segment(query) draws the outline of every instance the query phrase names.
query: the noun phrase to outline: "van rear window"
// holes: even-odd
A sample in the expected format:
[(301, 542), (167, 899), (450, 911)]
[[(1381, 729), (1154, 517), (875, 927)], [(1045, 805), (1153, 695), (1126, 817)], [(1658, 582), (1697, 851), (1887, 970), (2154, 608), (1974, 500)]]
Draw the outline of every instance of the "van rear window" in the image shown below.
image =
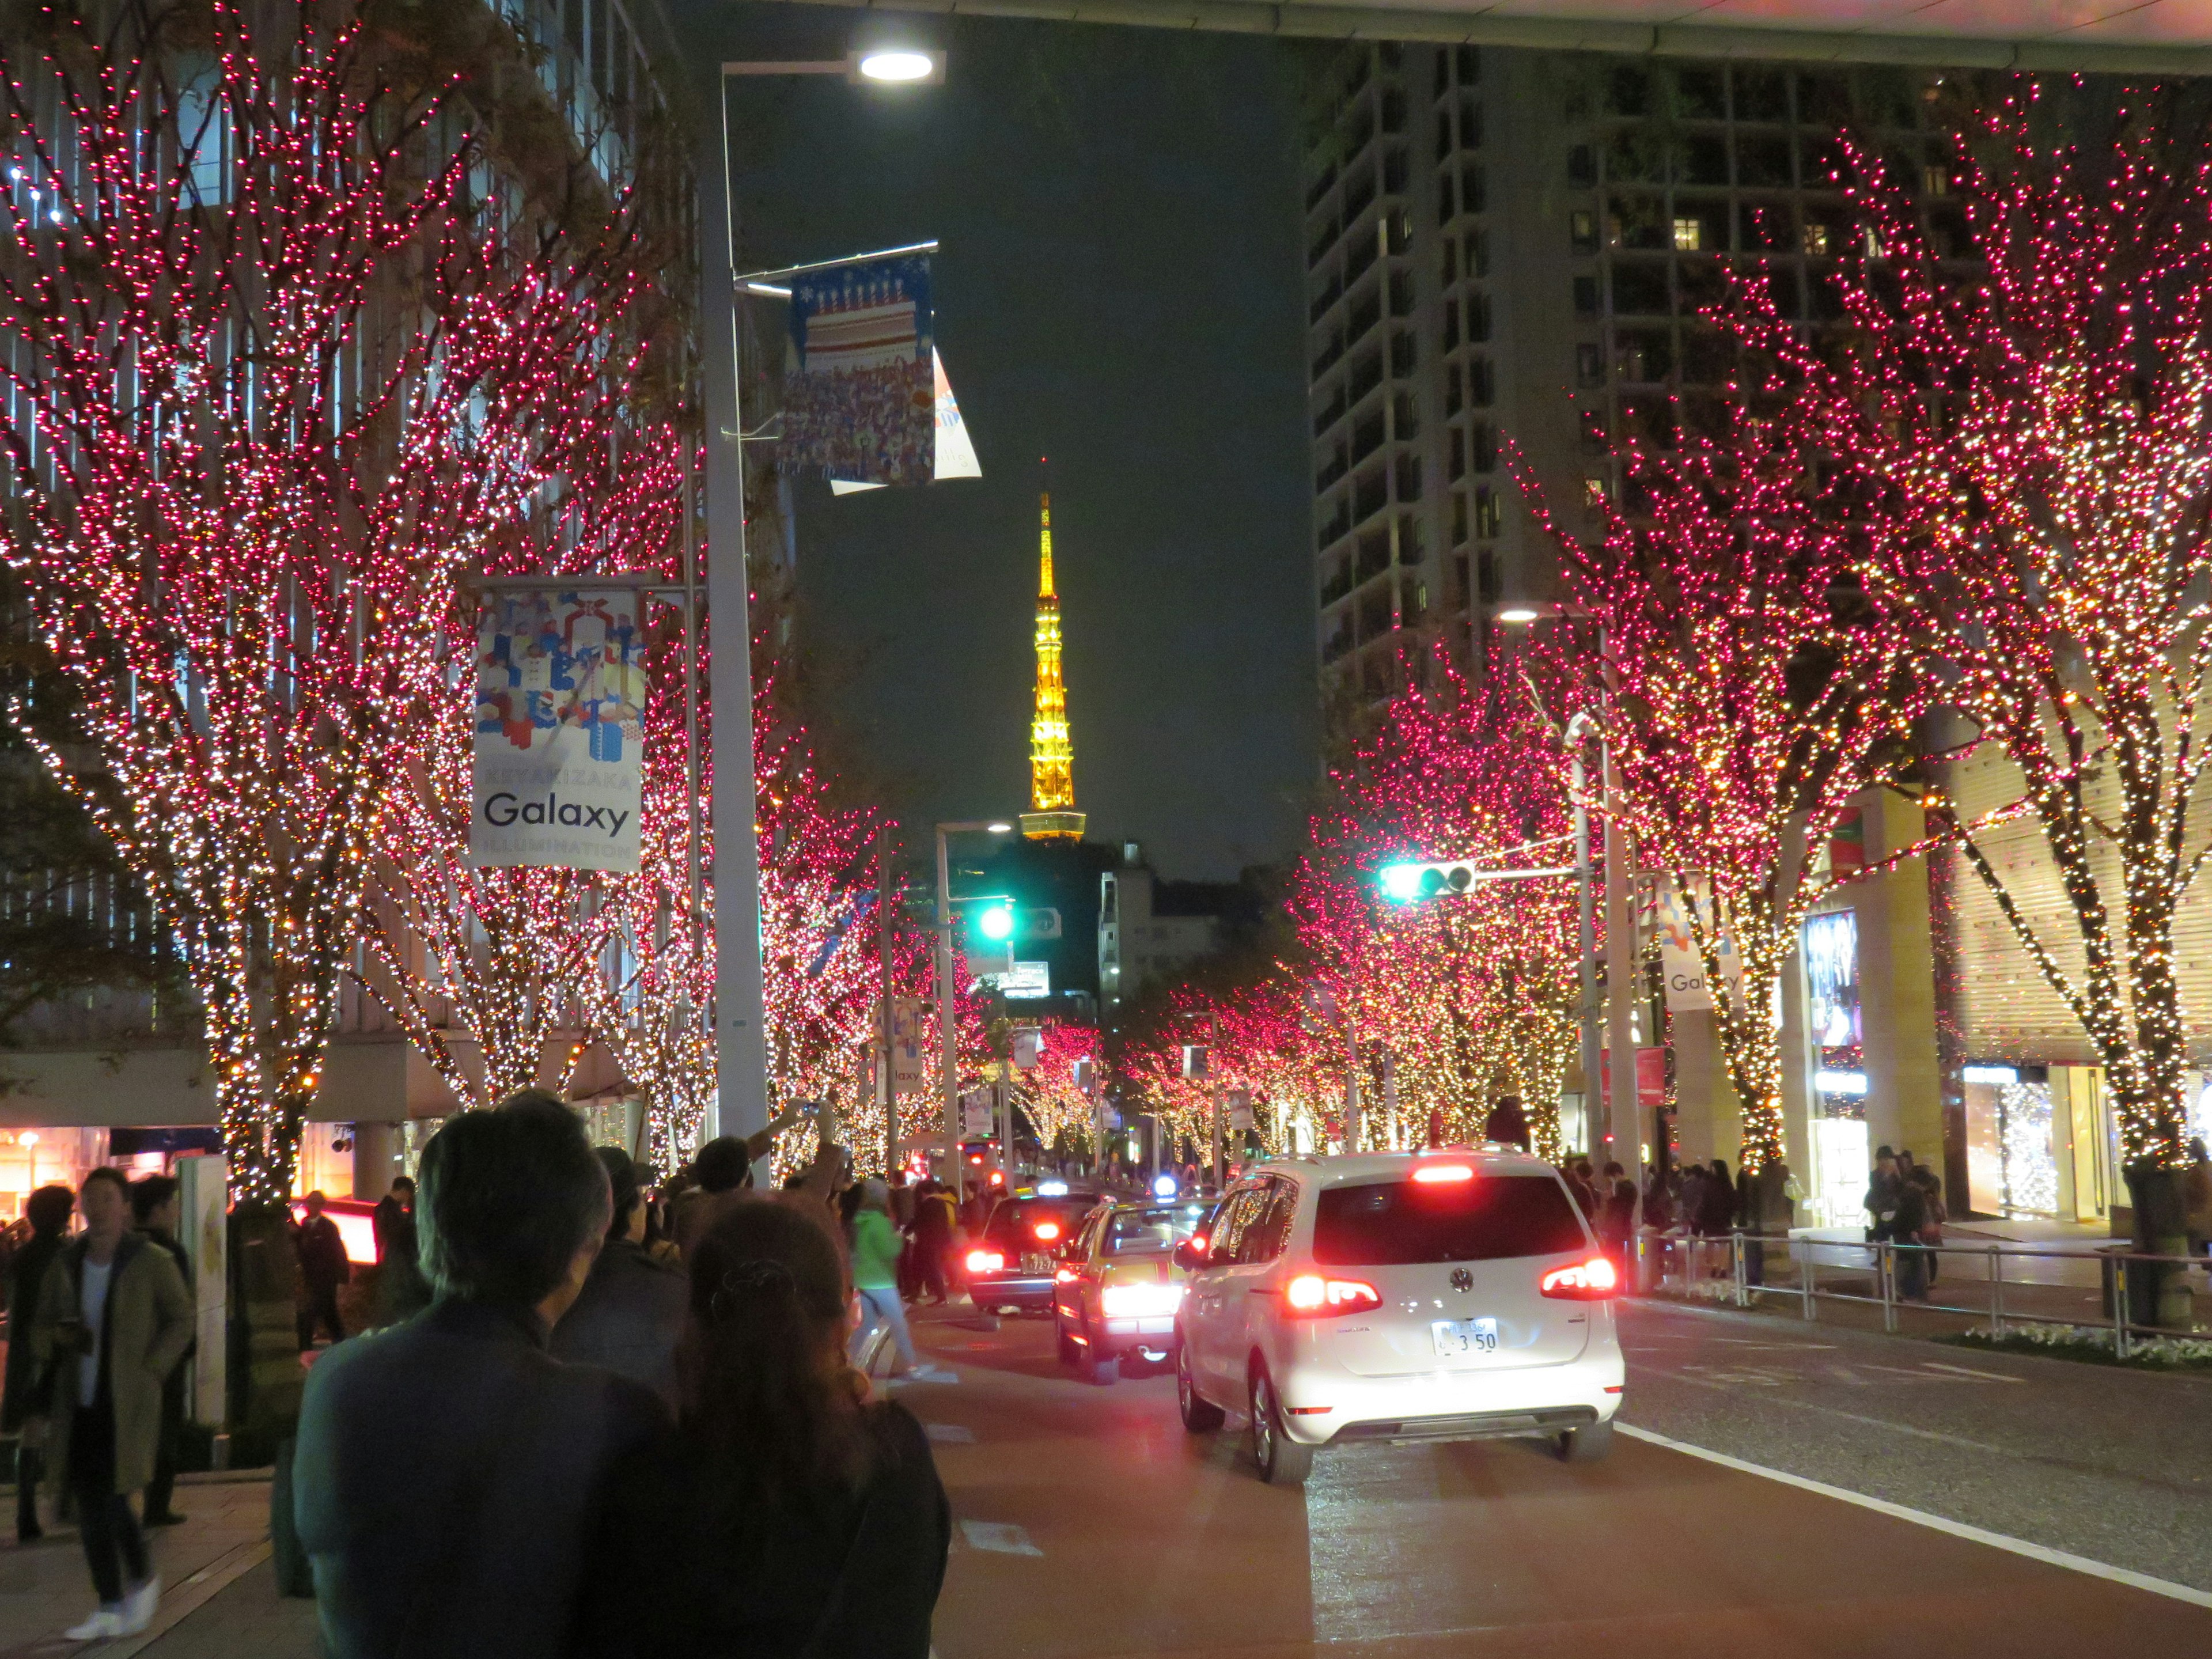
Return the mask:
[(1315, 1261), (1326, 1267), (1375, 1267), (1486, 1260), (1556, 1254), (1587, 1249), (1589, 1240), (1579, 1213), (1556, 1180), (1548, 1175), (1480, 1175), (1468, 1182), (1422, 1185), (1402, 1180), (1331, 1187), (1319, 1194), (1314, 1238)]

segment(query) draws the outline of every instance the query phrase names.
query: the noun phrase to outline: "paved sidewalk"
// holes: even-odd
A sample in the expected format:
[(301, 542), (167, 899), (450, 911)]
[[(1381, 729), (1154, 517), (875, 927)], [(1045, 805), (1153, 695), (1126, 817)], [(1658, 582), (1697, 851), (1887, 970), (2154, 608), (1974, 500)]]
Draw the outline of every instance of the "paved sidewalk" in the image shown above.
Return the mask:
[[(149, 1536), (155, 1563), (166, 1583), (162, 1607), (153, 1629), (143, 1637), (89, 1647), (64, 1640), (60, 1632), (83, 1618), (94, 1603), (75, 1527), (50, 1525), (45, 1540), (26, 1547), (15, 1544), (11, 1534), (0, 1538), (0, 1659), (33, 1659), (78, 1652), (98, 1653), (105, 1659), (128, 1659), (143, 1651), (167, 1651), (156, 1644), (267, 1556), (267, 1478), (185, 1477), (179, 1484), (174, 1502), (189, 1518), (180, 1526), (155, 1529)], [(253, 1650), (227, 1646), (242, 1658)], [(313, 1646), (297, 1650), (307, 1659), (316, 1651)]]

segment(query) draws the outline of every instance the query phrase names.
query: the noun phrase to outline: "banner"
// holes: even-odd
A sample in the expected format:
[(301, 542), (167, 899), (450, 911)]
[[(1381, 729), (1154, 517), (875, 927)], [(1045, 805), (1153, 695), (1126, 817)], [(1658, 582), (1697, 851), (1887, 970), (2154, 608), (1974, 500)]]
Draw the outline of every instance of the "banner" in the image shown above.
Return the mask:
[(647, 700), (641, 594), (633, 591), (547, 588), (490, 594), (479, 621), (471, 861), (480, 867), (548, 866), (630, 873), (638, 869), (643, 713)]
[(784, 388), (782, 459), (787, 468), (854, 483), (898, 485), (928, 483), (936, 474), (937, 374), (932, 342), (931, 258), (918, 252), (842, 264), (793, 276), (788, 307), (790, 342)]
[[(935, 386), (935, 446), (931, 482), (958, 478), (978, 478), (981, 476), (979, 459), (953, 395), (940, 356), (933, 351)], [(858, 482), (834, 476), (830, 482), (833, 495), (842, 495), (884, 488), (883, 483)]]
[(901, 1094), (913, 1094), (921, 1090), (927, 1075), (927, 1056), (925, 1048), (922, 1000), (917, 998), (900, 997), (893, 999), (893, 1076), (896, 1087)]
[[(1716, 1006), (1681, 897), (1671, 881), (1658, 884), (1655, 920), (1659, 939), (1667, 1008), (1671, 1012), (1712, 1011)], [(1741, 969), (1730, 938), (1723, 933), (1717, 948), (1723, 970), (1733, 987), (1741, 991)], [(1710, 895), (1698, 896), (1699, 917), (1710, 928), (1714, 916)]]

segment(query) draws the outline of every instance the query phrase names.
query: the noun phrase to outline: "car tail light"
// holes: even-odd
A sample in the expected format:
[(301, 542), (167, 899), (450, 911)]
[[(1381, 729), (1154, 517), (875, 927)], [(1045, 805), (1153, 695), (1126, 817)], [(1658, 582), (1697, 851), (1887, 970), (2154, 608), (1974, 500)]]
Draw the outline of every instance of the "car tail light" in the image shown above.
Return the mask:
[(1036, 1224), (1033, 1230), (1036, 1238), (1042, 1242), (1056, 1241), (1060, 1236), (1061, 1229), (1056, 1222), (1042, 1221)]
[(1178, 1310), (1185, 1288), (1179, 1283), (1152, 1283), (1109, 1285), (1101, 1293), (1101, 1310), (1109, 1317), (1139, 1317), (1172, 1315)]
[(1547, 1297), (1589, 1300), (1607, 1299), (1618, 1293), (1619, 1276), (1613, 1261), (1601, 1255), (1573, 1265), (1553, 1270), (1543, 1275), (1540, 1282), (1540, 1293)]
[(1293, 1277), (1284, 1288), (1285, 1311), (1291, 1317), (1325, 1317), (1380, 1309), (1382, 1300), (1375, 1287), (1366, 1282), (1324, 1278), (1312, 1273)]
[(993, 1170), (990, 1175), (990, 1184), (995, 1187), (1004, 1184), (1005, 1176), (1002, 1171)]
[(1415, 1165), (1412, 1174), (1413, 1182), (1421, 1184), (1438, 1184), (1463, 1182), (1474, 1179), (1474, 1170), (1471, 1165), (1459, 1163), (1426, 1163)]
[(1004, 1270), (1006, 1257), (997, 1251), (977, 1249), (970, 1252), (966, 1258), (967, 1270), (971, 1273), (994, 1273)]
[(1079, 1276), (1075, 1270), (1071, 1267), (1063, 1267), (1056, 1270), (1054, 1276), (1055, 1283), (1063, 1284), (1073, 1282)]
[(1188, 1246), (1193, 1254), (1202, 1257), (1210, 1246), (1207, 1236), (1202, 1232), (1192, 1234), (1188, 1242)]

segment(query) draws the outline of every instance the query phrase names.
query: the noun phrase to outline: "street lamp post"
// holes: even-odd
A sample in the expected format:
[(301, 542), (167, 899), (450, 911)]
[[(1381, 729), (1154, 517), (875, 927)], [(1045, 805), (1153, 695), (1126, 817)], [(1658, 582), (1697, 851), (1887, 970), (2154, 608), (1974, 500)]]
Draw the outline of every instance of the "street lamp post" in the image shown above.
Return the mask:
[(953, 917), (950, 886), (949, 836), (958, 833), (1008, 834), (1013, 826), (1000, 820), (939, 823), (935, 825), (935, 864), (937, 906), (935, 980), (940, 1041), (940, 1073), (946, 1167), (956, 1206), (964, 1198), (964, 1167), (961, 1154), (961, 1115), (957, 1087), (957, 1011), (954, 995), (952, 952)]
[(716, 1093), (703, 1133), (749, 1135), (769, 1121), (757, 814), (757, 785), (753, 753), (748, 566), (745, 542), (740, 343), (728, 87), (730, 77), (840, 74), (855, 82), (941, 83), (945, 64), (943, 53), (882, 48), (828, 61), (726, 63), (721, 66), (717, 106), (724, 212), (700, 215), (708, 244), (701, 264), (701, 314), (717, 332), (726, 318), (728, 351), (708, 351), (703, 380), (707, 421), (708, 558), (705, 600), (721, 647), (712, 653), (708, 686), (713, 748), (714, 883), (716, 939), (713, 1025)]

